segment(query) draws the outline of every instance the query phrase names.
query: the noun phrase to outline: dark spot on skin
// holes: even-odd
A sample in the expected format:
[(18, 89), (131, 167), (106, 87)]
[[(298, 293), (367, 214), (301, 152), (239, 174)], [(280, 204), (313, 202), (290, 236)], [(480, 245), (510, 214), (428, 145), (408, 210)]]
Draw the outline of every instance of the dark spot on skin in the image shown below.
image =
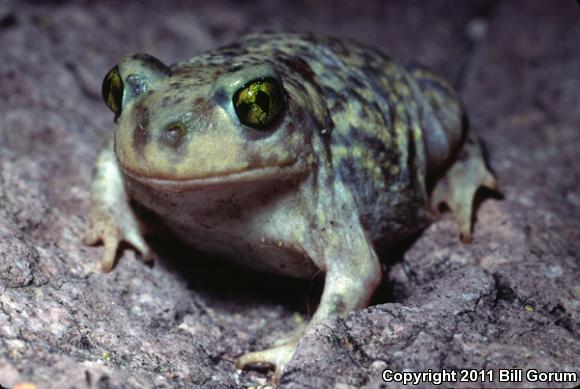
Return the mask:
[(228, 49), (237, 50), (241, 49), (242, 46), (240, 42), (236, 42), (234, 43), (233, 43), (223, 47), (223, 49)]
[[(296, 117), (298, 122), (303, 122), (308, 121), (307, 117), (310, 117), (314, 122), (314, 128), (325, 137), (328, 140), (334, 128), (334, 124), (331, 117), (326, 109), (322, 114), (324, 115), (322, 119), (314, 115), (310, 115), (309, 111), (302, 107), (296, 106), (293, 113), (294, 117)], [(331, 147), (329, 143), (325, 144), (326, 148)]]
[(391, 75), (387, 74), (383, 74), (379, 72), (381, 72), (381, 70), (377, 71), (377, 69), (373, 67), (369, 66), (365, 64), (360, 69), (360, 70), (364, 75), (370, 79), (375, 79), (375, 76), (381, 76), (388, 77)]
[(370, 104), (370, 103), (365, 97), (358, 93), (356, 89), (351, 89), (349, 88), (347, 92), (344, 94), (350, 95), (352, 99), (353, 98), (359, 101), (363, 104), (366, 105)]
[(306, 51), (302, 51), (297, 54), (301, 57), (299, 58), (301, 58), (308, 61), (315, 62), (319, 61), (319, 59), (317, 56)]
[(303, 95), (307, 95), (308, 94), (306, 89), (302, 83), (298, 82), (294, 79), (291, 78), (285, 81), (285, 85), (290, 86), (298, 92)]
[(363, 63), (365, 63), (369, 65), (374, 62), (375, 62), (375, 58), (374, 57), (369, 50), (358, 50), (358, 55), (363, 59)]
[(225, 108), (229, 101), (228, 97), (224, 89), (220, 88), (221, 89), (217, 90), (214, 96), (214, 100), (217, 105), (223, 108)]
[[(369, 152), (369, 157), (378, 163), (381, 170), (381, 177), (387, 184), (395, 179), (392, 174), (389, 168), (391, 166), (398, 166), (399, 160), (399, 154), (396, 148), (386, 146), (381, 138), (378, 137), (374, 134), (368, 133), (361, 129), (351, 126), (346, 133), (338, 132), (333, 136), (332, 140), (333, 144), (341, 145), (347, 148), (353, 148), (356, 146), (361, 146)], [(373, 203), (380, 195), (375, 180), (371, 177), (371, 173), (364, 166), (358, 158), (351, 157), (347, 157), (341, 160), (337, 168), (345, 181), (356, 188), (355, 192), (366, 202)]]
[(236, 50), (232, 50), (226, 49), (224, 50), (220, 50), (219, 54), (223, 57), (226, 58), (231, 58), (235, 57), (239, 55), (239, 52)]
[(326, 94), (327, 99), (332, 99), (337, 101), (341, 100), (341, 96), (339, 96), (334, 88), (325, 85), (323, 88), (323, 92), (325, 96)]
[(335, 39), (333, 39), (328, 42), (329, 47), (338, 54), (345, 57), (349, 57), (351, 53), (350, 52), (346, 47), (342, 41)]
[(359, 118), (364, 119), (366, 119), (368, 115), (367, 114), (365, 109), (361, 106), (358, 111), (358, 114)]
[(354, 75), (349, 75), (348, 78), (349, 82), (350, 82), (359, 88), (365, 88), (365, 86), (363, 82), (357, 77), (352, 76)]
[(241, 65), (237, 65), (233, 67), (228, 70), (229, 73), (235, 72), (241, 70), (242, 68), (242, 66)]
[[(368, 149), (373, 150), (376, 156), (381, 153), (388, 154), (392, 154), (394, 153), (389, 153), (382, 139), (378, 137), (371, 134), (368, 134), (361, 130), (353, 127), (351, 127), (349, 132), (354, 138), (358, 140)], [(397, 163), (397, 160), (390, 160), (391, 163)]]
[(333, 113), (337, 113), (345, 111), (344, 110), (344, 105), (341, 100), (336, 100), (334, 101), (333, 102), (329, 112)]
[(287, 56), (287, 53), (282, 50), (281, 50), (278, 48), (274, 48), (272, 51), (272, 56), (276, 58), (279, 57)]
[(247, 53), (247, 50), (244, 45), (244, 48), (240, 42), (237, 42), (223, 47), (218, 50), (216, 54), (222, 55), (225, 57), (239, 56), (243, 55)]
[(290, 68), (298, 73), (307, 80), (311, 82), (315, 82), (315, 74), (306, 61), (299, 57), (293, 57), (281, 56), (276, 59), (285, 64)]
[[(379, 113), (382, 119), (383, 124), (384, 128), (391, 129), (392, 129), (392, 123), (394, 123), (394, 111), (387, 106), (383, 109), (381, 109), (379, 105), (376, 101), (371, 103), (371, 109), (369, 110)], [(388, 117), (384, 110), (388, 110), (389, 115)]]
[(430, 71), (428, 70), (430, 69), (425, 66), (415, 62), (405, 63), (405, 67), (409, 72), (414, 73), (414, 76), (419, 73), (425, 71)]
[(202, 97), (199, 97), (194, 100), (192, 107), (194, 112), (196, 112), (200, 114), (205, 114), (212, 110), (212, 105)]
[(289, 133), (291, 133), (295, 130), (295, 126), (293, 122), (290, 122), (287, 126)]
[(176, 81), (174, 81), (169, 84), (169, 85), (172, 89), (177, 90), (181, 89), (184, 85), (182, 82)]
[(136, 152), (142, 155), (144, 149), (150, 140), (150, 135), (148, 130), (149, 120), (149, 111), (142, 103), (138, 103), (133, 112), (133, 118), (136, 125), (133, 132), (133, 146)]

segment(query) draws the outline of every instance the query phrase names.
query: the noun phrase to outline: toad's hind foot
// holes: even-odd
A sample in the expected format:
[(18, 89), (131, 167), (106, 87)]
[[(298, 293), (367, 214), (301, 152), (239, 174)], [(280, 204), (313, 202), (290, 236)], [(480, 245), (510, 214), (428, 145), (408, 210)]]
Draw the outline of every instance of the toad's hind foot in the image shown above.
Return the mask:
[(498, 190), (498, 185), (496, 179), (486, 166), (483, 156), (481, 146), (474, 135), (470, 134), (467, 139), (460, 152), (457, 159), (447, 172), (437, 183), (431, 195), (431, 208), (436, 212), (438, 207), (443, 203), (449, 207), (458, 226), (460, 233), (460, 238), (464, 243), (468, 243), (472, 241), (472, 222), (473, 202), (475, 194), (480, 187), (483, 186), (493, 190)]
[(275, 371), (274, 370), (273, 384), (278, 385), (282, 371), (293, 355), (298, 342), (298, 338), (294, 338), (293, 340), (281, 345), (260, 351), (250, 352), (243, 355), (237, 360), (236, 365), (237, 369), (244, 369), (253, 366), (265, 365), (274, 367)]

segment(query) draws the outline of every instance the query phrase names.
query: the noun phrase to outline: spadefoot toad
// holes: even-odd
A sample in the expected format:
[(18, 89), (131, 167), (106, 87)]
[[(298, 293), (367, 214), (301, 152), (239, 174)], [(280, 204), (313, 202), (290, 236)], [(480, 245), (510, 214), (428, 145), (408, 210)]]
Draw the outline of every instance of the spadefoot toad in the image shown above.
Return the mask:
[[(90, 221), (91, 226), (84, 240), (88, 244), (105, 243), (103, 271), (112, 270), (118, 245), (127, 241), (146, 258), (152, 257), (130, 199), (152, 211), (169, 229), (191, 246), (245, 264), (261, 271), (307, 278), (320, 271), (326, 275), (319, 307), (302, 333), (334, 313), (342, 316), (367, 305), (382, 276), (376, 250), (387, 250), (392, 244), (429, 224), (441, 203), (446, 203), (456, 220), (462, 241), (471, 240), (472, 200), (479, 186), (496, 188), (496, 181), (485, 165), (478, 140), (467, 131), (460, 101), (448, 83), (421, 66), (405, 66), (374, 49), (345, 41), (302, 34), (263, 33), (251, 35), (231, 45), (170, 66), (146, 54), (127, 55), (104, 77), (103, 98), (116, 117), (112, 138), (98, 157), (92, 188)], [(301, 333), (282, 344), (264, 351), (251, 352), (240, 357), (237, 365), (242, 368), (258, 363), (274, 364), (278, 375), (293, 354)]]

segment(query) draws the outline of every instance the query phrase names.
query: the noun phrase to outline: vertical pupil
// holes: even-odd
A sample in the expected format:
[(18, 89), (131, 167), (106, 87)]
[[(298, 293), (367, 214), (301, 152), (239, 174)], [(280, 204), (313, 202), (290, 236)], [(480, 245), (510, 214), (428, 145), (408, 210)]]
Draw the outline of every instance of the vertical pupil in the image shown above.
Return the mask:
[(269, 114), (270, 102), (270, 98), (267, 93), (266, 93), (262, 91), (258, 91), (255, 100), (256, 103), (263, 112), (267, 115)]
[(238, 105), (238, 107), (239, 115), (246, 120), (246, 118), (247, 118), (251, 108), (251, 106), (250, 104), (246, 102), (243, 102)]

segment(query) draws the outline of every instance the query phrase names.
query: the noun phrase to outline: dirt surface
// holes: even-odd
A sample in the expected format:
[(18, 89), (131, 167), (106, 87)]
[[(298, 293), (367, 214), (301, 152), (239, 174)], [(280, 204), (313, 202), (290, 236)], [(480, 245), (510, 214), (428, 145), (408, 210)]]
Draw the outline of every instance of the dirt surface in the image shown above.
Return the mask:
[[(0, 385), (9, 388), (28, 381), (40, 388), (99, 388), (242, 387), (266, 385), (271, 381), (268, 371), (236, 371), (234, 359), (245, 351), (263, 348), (311, 315), (321, 285), (265, 276), (191, 253), (168, 236), (154, 240), (158, 259), (154, 267), (147, 267), (128, 249), (113, 273), (101, 274), (99, 264), (102, 248), (83, 247), (79, 238), (87, 227), (88, 192), (93, 161), (112, 124), (112, 116), (100, 99), (100, 83), (105, 72), (126, 52), (149, 52), (169, 64), (231, 41), (246, 32), (265, 30), (306, 31), (355, 39), (379, 48), (403, 60), (415, 60), (429, 65), (458, 85), (473, 127), (486, 144), (491, 166), (499, 178), (504, 199), (488, 196), (479, 206), (473, 245), (461, 245), (449, 214), (387, 257), (385, 279), (372, 307), (352, 314), (346, 319), (331, 318), (306, 335), (282, 377), (280, 388), (403, 387), (381, 381), (382, 370), (407, 371), (483, 369), (497, 373), (508, 368), (580, 373), (580, 76), (580, 9), (575, 1), (436, 1), (302, 1), (287, 3), (280, 1), (232, 2), (0, 1)], [(522, 383), (510, 385), (572, 387), (578, 383)]]

